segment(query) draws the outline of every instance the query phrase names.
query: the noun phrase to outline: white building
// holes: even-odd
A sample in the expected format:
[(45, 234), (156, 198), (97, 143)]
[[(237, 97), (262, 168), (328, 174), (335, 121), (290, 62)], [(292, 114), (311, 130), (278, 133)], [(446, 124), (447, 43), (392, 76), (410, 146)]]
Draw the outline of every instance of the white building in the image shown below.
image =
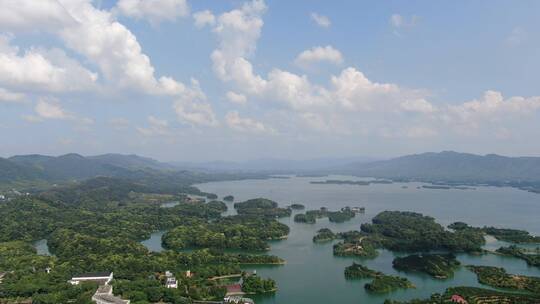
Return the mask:
[(178, 282), (175, 277), (168, 277), (166, 281), (166, 288), (172, 288), (177, 289), (178, 287)]
[(89, 273), (77, 275), (73, 277), (72, 278), (69, 282), (73, 285), (78, 285), (82, 282), (96, 282), (100, 285), (106, 285), (110, 283), (113, 279), (113, 273), (111, 272), (103, 272), (99, 273)]

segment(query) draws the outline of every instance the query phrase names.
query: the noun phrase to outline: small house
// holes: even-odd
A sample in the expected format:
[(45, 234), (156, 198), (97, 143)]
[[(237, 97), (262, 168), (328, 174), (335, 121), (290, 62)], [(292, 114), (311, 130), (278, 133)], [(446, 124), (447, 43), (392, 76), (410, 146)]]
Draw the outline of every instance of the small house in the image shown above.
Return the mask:
[(178, 282), (171, 272), (169, 271), (167, 271), (165, 272), (166, 280), (165, 284), (166, 288), (172, 288), (177, 289), (178, 287)]

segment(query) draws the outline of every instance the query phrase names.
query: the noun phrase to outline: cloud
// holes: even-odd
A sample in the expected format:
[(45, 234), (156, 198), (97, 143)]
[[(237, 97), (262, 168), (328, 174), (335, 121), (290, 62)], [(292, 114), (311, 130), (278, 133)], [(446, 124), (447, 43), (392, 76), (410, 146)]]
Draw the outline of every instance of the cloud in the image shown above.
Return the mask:
[(513, 47), (520, 45), (527, 40), (528, 36), (527, 32), (522, 28), (520, 27), (514, 27), (511, 32), (506, 39), (506, 44), (510, 46), (515, 46)]
[(86, 117), (82, 117), (70, 112), (65, 110), (57, 99), (48, 97), (46, 98), (40, 98), (37, 102), (34, 107), (34, 115), (23, 115), (23, 119), (30, 122), (42, 122), (46, 120), (61, 120), (70, 121), (75, 123), (81, 126), (86, 126), (94, 124), (94, 120)]
[(159, 119), (153, 116), (149, 116), (147, 120), (148, 120), (149, 126), (147, 127), (138, 127), (136, 128), (139, 133), (145, 136), (167, 135), (170, 134), (169, 125), (168, 121), (167, 120)]
[(276, 131), (266, 126), (262, 123), (249, 118), (242, 118), (237, 111), (231, 111), (226, 114), (225, 120), (228, 126), (233, 129), (241, 132), (256, 133), (267, 133), (272, 134)]
[(295, 64), (301, 67), (305, 68), (310, 67), (313, 63), (325, 62), (330, 63), (335, 65), (339, 65), (343, 63), (343, 57), (340, 51), (336, 49), (329, 45), (325, 46), (326, 47), (318, 46), (314, 47), (310, 49), (304, 51), (297, 56), (295, 60)]
[(237, 104), (245, 104), (247, 101), (247, 99), (245, 95), (236, 93), (231, 91), (228, 91), (226, 94), (227, 99), (231, 102)]
[[(14, 14), (17, 18), (1, 21), (13, 30), (34, 28), (39, 30), (42, 25), (44, 30), (58, 36), (68, 48), (83, 56), (89, 64), (99, 69), (101, 81), (107, 92), (130, 91), (141, 92), (146, 94), (170, 96), (181, 102), (175, 102), (175, 108), (180, 109), (183, 118), (194, 123), (198, 119), (194, 112), (213, 113), (211, 105), (205, 102), (206, 97), (196, 80), (191, 79), (191, 85), (187, 85), (168, 76), (156, 77), (154, 68), (148, 56), (142, 52), (142, 48), (134, 34), (116, 19), (117, 12), (136, 18), (144, 18), (154, 22), (172, 19), (190, 14), (186, 1), (170, 0), (121, 0), (113, 12), (96, 8), (91, 0), (45, 0), (37, 6), (33, 1), (24, 0), (18, 7), (9, 0), (0, 2), (0, 10), (5, 14)], [(74, 60), (67, 57), (63, 51), (55, 49), (51, 50), (32, 49), (21, 55), (12, 47), (6, 46), (5, 42), (0, 48), (3, 57), (0, 57), (0, 84), (5, 83), (14, 86), (20, 83), (22, 87), (28, 88), (29, 83), (38, 89), (57, 92), (87, 89), (97, 79), (97, 75), (87, 70)], [(257, 2), (246, 10), (257, 8)], [(50, 18), (54, 24), (48, 24)], [(210, 124), (216, 123), (211, 119)], [(54, 26), (57, 22), (61, 26)]]
[(350, 67), (345, 69), (337, 76), (332, 76), (331, 79), (332, 88), (330, 92), (331, 98), (335, 100), (340, 106), (347, 110), (364, 111), (371, 111), (376, 109), (383, 110), (387, 110), (408, 95), (414, 95), (413, 93), (399, 87), (398, 85), (390, 83), (377, 83), (370, 80), (360, 71), (354, 68)]
[(403, 31), (408, 30), (406, 29), (411, 29), (416, 26), (418, 21), (418, 17), (415, 15), (410, 16), (412, 17), (408, 17), (398, 14), (394, 14), (389, 18), (389, 22), (393, 29), (393, 34), (399, 37), (401, 37)]
[(214, 71), (221, 80), (226, 81), (231, 81), (238, 84), (242, 84), (243, 90), (255, 93), (262, 91), (267, 83), (259, 76), (254, 74), (252, 65), (246, 58), (250, 56), (254, 51), (256, 47), (256, 43), (260, 36), (263, 24), (262, 17), (267, 8), (263, 0), (254, 0), (244, 4), (240, 9), (236, 9), (223, 13), (218, 17), (216, 25), (212, 30), (218, 38), (218, 48), (212, 52), (211, 56)]
[(178, 100), (173, 104), (173, 108), (175, 111), (179, 120), (190, 125), (195, 126), (199, 126), (214, 127), (219, 125), (214, 112), (210, 104), (206, 103), (194, 103), (184, 100)]
[(72, 115), (67, 113), (57, 102), (53, 101), (47, 101), (41, 98), (37, 103), (34, 109), (36, 114), (41, 118), (46, 119), (68, 119), (73, 117)]
[(432, 113), (436, 111), (436, 109), (431, 103), (426, 100), (422, 98), (418, 99), (410, 100), (403, 101), (400, 105), (401, 109), (411, 112), (428, 113)]
[(13, 92), (3, 88), (0, 88), (0, 102), (11, 102), (16, 103), (21, 102), (25, 100), (25, 95), (21, 93)]
[(201, 28), (207, 26), (212, 26), (216, 23), (216, 19), (214, 15), (211, 11), (207, 10), (202, 11), (194, 12), (193, 17), (195, 21), (195, 26), (199, 28)]
[(116, 11), (122, 15), (138, 19), (145, 19), (155, 25), (162, 21), (173, 21), (179, 18), (188, 16), (190, 12), (189, 6), (186, 0), (118, 0), (116, 7)]
[[(65, 45), (86, 58), (89, 62), (98, 67), (107, 85), (119, 89), (127, 89), (142, 92), (153, 95), (163, 95), (180, 96), (185, 94), (192, 95), (191, 88), (167, 76), (155, 77), (154, 70), (149, 57), (142, 52), (142, 48), (134, 34), (122, 24), (115, 19), (115, 14), (108, 11), (95, 8), (90, 0), (42, 0), (39, 5), (35, 5), (35, 1), (22, 0), (22, 2), (9, 0), (0, 2), (0, 10), (5, 14), (15, 14), (17, 20), (2, 21), (8, 29), (27, 28), (40, 29), (51, 32), (61, 38)], [(184, 1), (151, 0), (153, 1), (122, 1), (118, 4), (135, 14), (154, 16), (163, 8), (173, 7), (181, 9), (171, 10), (173, 14), (187, 14), (183, 6)], [(51, 18), (61, 25), (56, 27), (47, 26), (43, 23)], [(33, 59), (45, 66), (46, 61), (31, 53), (29, 59)], [(67, 61), (67, 58), (59, 58), (58, 61)], [(158, 5), (151, 8), (149, 4)], [(16, 6), (13, 2), (21, 4)], [(71, 60), (72, 65), (76, 64)]]
[(31, 48), (23, 52), (17, 47), (10, 45), (10, 37), (0, 35), (0, 84), (10, 87), (31, 90), (54, 92), (80, 91), (95, 88), (98, 75), (81, 66), (76, 60), (68, 57), (64, 51), (56, 48), (48, 50), (37, 48)]
[(329, 18), (323, 15), (319, 15), (318, 13), (312, 12), (310, 15), (311, 19), (319, 26), (325, 28), (327, 28), (331, 26), (331, 22)]
[(117, 117), (119, 118), (114, 118), (110, 119), (108, 123), (116, 130), (123, 130), (127, 129), (130, 124), (130, 122), (128, 119), (121, 117)]
[(506, 99), (505, 100), (501, 92), (496, 91), (486, 91), (481, 99), (469, 101), (459, 105), (452, 105), (448, 106), (446, 116), (447, 120), (456, 120), (463, 123), (474, 124), (478, 123), (481, 120), (496, 120), (514, 115), (528, 115), (540, 109), (540, 97), (536, 96), (527, 98), (519, 96), (517, 96)]
[[(352, 67), (345, 68), (339, 75), (331, 77), (329, 86), (325, 87), (311, 83), (307, 76), (295, 74), (288, 71), (276, 68), (272, 69), (265, 78), (257, 74), (248, 58), (256, 48), (256, 42), (260, 36), (263, 23), (262, 16), (266, 9), (263, 1), (253, 1), (245, 4), (239, 9), (235, 9), (220, 16), (214, 30), (219, 42), (218, 48), (211, 55), (215, 72), (222, 81), (233, 84), (236, 88), (235, 93), (255, 97), (259, 100), (270, 101), (298, 111), (326, 111), (330, 109), (349, 111), (370, 111), (375, 109), (398, 108), (398, 103), (403, 100), (424, 98), (423, 93), (405, 89), (394, 84), (378, 83), (369, 80), (363, 73)], [(334, 63), (339, 63), (343, 61), (341, 54), (330, 46), (313, 48), (304, 52), (298, 56), (297, 62), (304, 63), (319, 61), (330, 61)]]
[(394, 14), (390, 16), (389, 22), (393, 27), (397, 29), (404, 28), (409, 28), (413, 27), (417, 24), (418, 18), (416, 15), (414, 15), (410, 17), (403, 16), (399, 14)]
[(5, 31), (54, 31), (62, 29), (65, 25), (72, 25), (77, 22), (64, 8), (60, 2), (55, 0), (41, 0), (37, 1), (31, 0), (4, 0), (0, 2), (0, 28)]

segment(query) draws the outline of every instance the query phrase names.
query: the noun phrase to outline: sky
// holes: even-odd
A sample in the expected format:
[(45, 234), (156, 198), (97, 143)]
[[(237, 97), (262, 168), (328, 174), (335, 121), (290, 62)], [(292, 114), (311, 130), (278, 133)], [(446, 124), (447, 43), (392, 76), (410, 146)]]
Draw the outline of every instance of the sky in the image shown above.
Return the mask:
[(169, 161), (236, 160), (266, 158), (307, 159), (325, 157), (369, 156), (382, 158), (429, 151), (452, 150), (482, 154), (525, 155), (540, 156), (540, 99), (540, 36), (539, 1), (429, 1), (219, 0), (2, 0), (0, 4), (0, 156), (34, 153), (56, 155), (73, 152), (88, 155), (107, 153), (132, 153)]

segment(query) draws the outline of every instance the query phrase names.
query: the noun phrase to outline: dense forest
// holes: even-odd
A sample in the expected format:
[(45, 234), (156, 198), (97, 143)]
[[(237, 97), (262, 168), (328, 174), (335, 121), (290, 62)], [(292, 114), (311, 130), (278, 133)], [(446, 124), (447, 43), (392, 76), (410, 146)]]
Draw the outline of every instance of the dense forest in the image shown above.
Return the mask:
[[(97, 286), (90, 284), (73, 285), (66, 283), (73, 275), (86, 272), (113, 271), (115, 278), (113, 284), (115, 293), (135, 303), (147, 303), (161, 301), (172, 303), (189, 303), (193, 300), (222, 299), (226, 289), (210, 278), (217, 276), (241, 273), (241, 264), (281, 264), (285, 262), (278, 257), (261, 254), (224, 253), (227, 248), (264, 250), (268, 248), (268, 240), (285, 237), (289, 233), (289, 228), (263, 213), (225, 217), (221, 215), (228, 207), (222, 202), (214, 200), (207, 202), (200, 199), (192, 199), (193, 194), (199, 197), (215, 197), (190, 186), (190, 182), (180, 183), (175, 186), (170, 182), (161, 184), (140, 179), (136, 180), (116, 177), (97, 177), (83, 182), (55, 187), (34, 195), (21, 195), (0, 204), (0, 272), (6, 273), (0, 288), (0, 299), (31, 299), (33, 303), (88, 303)], [(161, 252), (151, 252), (139, 242), (148, 238), (153, 231), (169, 230), (164, 239), (164, 246), (176, 249), (197, 247), (187, 252), (168, 250)], [(274, 281), (256, 277), (247, 280), (250, 292), (264, 292), (277, 289)], [(46, 238), (52, 256), (40, 256), (30, 242)], [(169, 289), (164, 287), (163, 274), (167, 270), (177, 275), (179, 289)], [(177, 201), (175, 206), (168, 208), (161, 207), (162, 202)], [(188, 277), (183, 275), (188, 269), (195, 275)], [(273, 209), (282, 210), (277, 205)]]

